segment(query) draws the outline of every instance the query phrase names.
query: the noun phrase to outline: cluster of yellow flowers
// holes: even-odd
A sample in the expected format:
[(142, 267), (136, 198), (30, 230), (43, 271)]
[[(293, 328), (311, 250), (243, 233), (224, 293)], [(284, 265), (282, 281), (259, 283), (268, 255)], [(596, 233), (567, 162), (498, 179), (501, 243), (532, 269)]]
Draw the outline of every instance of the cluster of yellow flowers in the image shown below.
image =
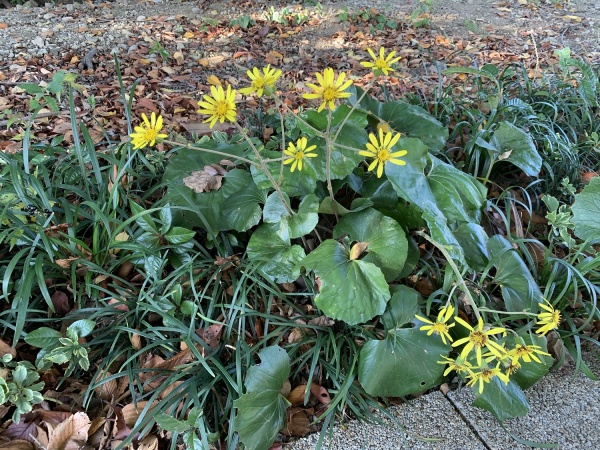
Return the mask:
[[(542, 363), (537, 355), (549, 355), (536, 345), (528, 345), (519, 337), (520, 342), (513, 349), (507, 350), (503, 344), (496, 342), (495, 336), (499, 335), (506, 336), (507, 330), (503, 327), (488, 327), (480, 317), (477, 326), (473, 327), (461, 318), (454, 315), (455, 311), (454, 306), (450, 305), (440, 310), (435, 322), (416, 314), (417, 319), (425, 323), (419, 330), (428, 331), (427, 335), (438, 334), (446, 345), (446, 338), (454, 348), (464, 345), (458, 357), (454, 359), (443, 356), (444, 361), (439, 361), (440, 364), (449, 364), (443, 375), (447, 375), (452, 371), (465, 374), (468, 380), (467, 385), (472, 386), (478, 385), (479, 393), (483, 393), (484, 385), (496, 377), (508, 384), (509, 376), (521, 367), (521, 361), (525, 363), (535, 362)], [(559, 326), (561, 319), (560, 311), (555, 309), (548, 301), (538, 304), (544, 311), (537, 315), (537, 323), (542, 326), (535, 333), (543, 335)], [(467, 337), (454, 341), (448, 332), (457, 323), (467, 329), (470, 333)], [(468, 359), (473, 351), (475, 355), (476, 365), (472, 364)], [(495, 365), (490, 364), (496, 359)], [(451, 318), (456, 322), (450, 323)]]
[[(302, 95), (305, 99), (321, 101), (317, 113), (327, 108), (332, 111), (336, 109), (335, 100), (351, 97), (351, 93), (345, 92), (352, 84), (352, 80), (346, 80), (346, 73), (342, 72), (336, 77), (333, 69), (327, 67), (323, 72), (315, 74), (318, 84), (306, 84), (313, 91)], [(368, 168), (369, 172), (377, 168), (377, 176), (381, 177), (386, 163), (405, 165), (405, 161), (398, 159), (407, 154), (406, 150), (392, 151), (400, 138), (400, 133), (384, 132), (380, 127), (378, 135), (369, 133), (369, 141), (366, 145), (367, 149), (359, 152), (360, 155), (373, 159)], [(211, 128), (218, 122), (235, 122), (237, 112), (235, 100), (237, 92), (228, 85), (226, 90), (220, 85), (210, 87), (210, 95), (205, 95), (199, 103), (200, 109), (196, 112), (209, 116), (204, 122), (209, 123)], [(247, 96), (256, 94), (259, 98), (264, 94), (272, 96), (275, 92), (275, 85), (282, 74), (281, 70), (272, 68), (268, 65), (261, 71), (256, 67), (246, 72), (250, 80), (250, 86), (240, 89), (240, 93)], [(130, 136), (135, 149), (151, 146), (165, 138), (166, 134), (160, 134), (163, 122), (162, 117), (152, 113), (152, 120), (148, 121), (146, 115), (142, 114), (143, 122)], [(304, 158), (319, 156), (311, 151), (316, 149), (316, 144), (307, 148), (307, 138), (301, 136), (295, 143), (290, 142), (284, 152), (283, 164), (291, 164), (291, 171), (302, 170)], [(393, 58), (396, 52), (392, 51), (386, 56), (383, 46), (377, 56), (371, 49), (367, 49), (373, 61), (360, 63), (365, 67), (371, 68), (376, 75), (387, 75), (395, 70), (391, 66), (401, 58)]]

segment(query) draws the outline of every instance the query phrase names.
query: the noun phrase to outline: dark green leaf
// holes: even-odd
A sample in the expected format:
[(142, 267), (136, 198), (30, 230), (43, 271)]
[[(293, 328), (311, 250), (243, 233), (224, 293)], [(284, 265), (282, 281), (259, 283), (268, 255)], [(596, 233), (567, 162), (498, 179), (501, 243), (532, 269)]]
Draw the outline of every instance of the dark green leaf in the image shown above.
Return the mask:
[(404, 231), (395, 220), (385, 216), (378, 211), (369, 208), (362, 211), (343, 216), (334, 229), (333, 234), (336, 238), (347, 234), (351, 241), (367, 244), (365, 256), (360, 258), (364, 261), (372, 263), (381, 269), (388, 282), (397, 277), (401, 270), (406, 259), (408, 243)]
[(368, 394), (375, 396), (390, 396), (399, 397), (424, 391), (441, 383), (444, 366), (438, 363), (442, 356), (448, 356), (450, 345), (444, 345), (438, 336), (429, 336), (425, 333), (415, 328), (391, 330), (385, 340), (373, 340), (367, 341), (361, 350), (360, 354), (358, 379)]
[(55, 346), (59, 343), (59, 339), (63, 336), (56, 330), (46, 327), (41, 327), (29, 333), (24, 339), (26, 343), (34, 347), (41, 348), (46, 348), (50, 347)]
[(384, 313), (381, 318), (386, 330), (390, 330), (400, 328), (404, 325), (412, 321), (418, 312), (418, 305), (420, 297), (419, 293), (415, 290), (405, 285), (395, 285), (390, 288), (392, 296)]
[(542, 158), (538, 152), (530, 134), (510, 123), (502, 121), (495, 131), (491, 139), (491, 143), (497, 148), (499, 153), (495, 157), (501, 160), (511, 162), (522, 170), (527, 176), (537, 176), (541, 170), (542, 164)]
[(96, 326), (96, 322), (88, 319), (83, 319), (76, 321), (69, 326), (68, 329), (75, 331), (75, 332), (79, 338), (85, 337), (91, 333)]
[(493, 377), (490, 383), (485, 383), (482, 394), (478, 394), (478, 387), (473, 388), (476, 398), (472, 405), (486, 410), (490, 412), (501, 422), (507, 419), (525, 416), (529, 410), (529, 405), (523, 392), (516, 383), (510, 381), (507, 385), (497, 377)]
[(580, 238), (584, 240), (589, 240), (593, 243), (600, 243), (600, 177), (594, 177), (590, 182), (580, 193), (575, 196), (575, 200), (572, 209), (573, 216), (572, 221), (575, 226), (575, 234)]
[(180, 227), (172, 227), (164, 237), (170, 243), (174, 245), (182, 244), (188, 242), (194, 238), (195, 232), (186, 228)]
[(258, 224), (261, 218), (262, 211), (259, 203), (265, 203), (266, 199), (266, 190), (260, 189), (254, 184), (248, 173), (248, 184), (238, 191), (233, 193), (226, 199), (222, 213), (223, 218), (222, 222), (227, 222), (226, 228), (242, 232)]
[(240, 439), (248, 450), (268, 450), (274, 441), (279, 431), (285, 422), (286, 410), (290, 404), (280, 393), (284, 383), (288, 379), (290, 372), (290, 362), (287, 353), (281, 348), (277, 346), (264, 348), (259, 354), (261, 360), (260, 364), (249, 368), (245, 383), (246, 391), (239, 399), (235, 400), (233, 405), (238, 411), (233, 424), (235, 430), (239, 433)]
[[(297, 212), (292, 215), (284, 205), (277, 193), (273, 192), (267, 199), (263, 211), (263, 221), (267, 223), (279, 223), (279, 228), (286, 230), (289, 234), (290, 238), (298, 238), (307, 235), (314, 229), (318, 222), (318, 212), (319, 206), (318, 199), (315, 194), (310, 194), (305, 197), (300, 204)], [(289, 197), (284, 193), (284, 198), (289, 209), (290, 205)]]
[(308, 270), (312, 270), (321, 281), (320, 291), (314, 300), (315, 304), (329, 317), (352, 324), (363, 323), (377, 315), (382, 314), (390, 297), (388, 285), (381, 270), (373, 264), (362, 260), (350, 260), (349, 251), (341, 244), (334, 240), (326, 240), (301, 262)]
[(505, 238), (499, 235), (496, 235), (488, 240), (487, 245), (491, 260), (496, 268), (496, 274), (493, 282), (501, 286), (506, 311), (513, 312), (521, 312), (526, 311), (535, 313), (539, 310), (538, 303), (543, 302), (543, 296), (535, 280), (526, 265), (517, 252)]

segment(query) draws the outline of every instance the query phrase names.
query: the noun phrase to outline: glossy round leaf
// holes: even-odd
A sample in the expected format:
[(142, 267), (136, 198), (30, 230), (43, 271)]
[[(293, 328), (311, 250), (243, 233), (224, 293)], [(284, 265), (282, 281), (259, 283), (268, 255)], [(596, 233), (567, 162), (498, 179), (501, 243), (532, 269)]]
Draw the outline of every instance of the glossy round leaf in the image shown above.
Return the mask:
[(404, 231), (396, 221), (371, 208), (343, 216), (334, 229), (333, 236), (337, 237), (348, 234), (349, 240), (367, 244), (366, 255), (361, 260), (372, 263), (381, 269), (388, 282), (393, 280), (401, 271), (407, 256), (408, 243)]
[(313, 270), (320, 281), (320, 291), (314, 299), (315, 305), (329, 317), (352, 324), (363, 323), (384, 312), (390, 296), (388, 285), (381, 270), (373, 264), (362, 260), (350, 260), (349, 250), (335, 240), (326, 240), (302, 261), (307, 270)]

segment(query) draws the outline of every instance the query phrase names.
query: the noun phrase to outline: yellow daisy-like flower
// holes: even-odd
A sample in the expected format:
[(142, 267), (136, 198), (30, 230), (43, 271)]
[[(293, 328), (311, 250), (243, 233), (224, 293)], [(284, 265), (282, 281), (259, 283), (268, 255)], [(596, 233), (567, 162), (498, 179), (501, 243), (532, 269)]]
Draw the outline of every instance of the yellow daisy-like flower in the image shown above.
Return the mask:
[(505, 384), (509, 384), (509, 377), (504, 373), (500, 370), (499, 363), (495, 367), (491, 368), (487, 367), (480, 367), (480, 371), (476, 372), (471, 372), (470, 377), (471, 379), (468, 381), (467, 386), (474, 386), (479, 382), (479, 395), (483, 392), (484, 387), (484, 383), (490, 383), (493, 378), (496, 377), (500, 378)]
[(396, 152), (392, 152), (391, 149), (398, 141), (401, 136), (399, 132), (394, 136), (392, 132), (384, 133), (383, 129), (378, 129), (379, 141), (373, 132), (369, 134), (369, 140), (371, 141), (366, 144), (367, 149), (359, 152), (360, 155), (374, 158), (368, 168), (371, 172), (377, 165), (377, 177), (380, 178), (382, 176), (384, 167), (387, 162), (390, 162), (397, 165), (405, 165), (406, 162), (397, 158), (404, 156), (408, 153), (406, 150), (401, 150)]
[(135, 132), (130, 134), (131, 141), (134, 146), (134, 150), (148, 146), (154, 146), (156, 142), (167, 137), (167, 134), (161, 134), (159, 133), (163, 126), (163, 120), (161, 115), (157, 116), (155, 112), (152, 112), (150, 121), (144, 113), (142, 113), (143, 124), (134, 128)]
[(269, 96), (273, 91), (274, 85), (281, 76), (283, 72), (279, 69), (273, 69), (268, 65), (261, 71), (255, 66), (252, 71), (248, 70), (247, 74), (251, 81), (251, 85), (249, 87), (240, 89), (240, 93), (244, 95), (249, 95), (256, 93), (258, 97), (262, 96), (264, 90)]
[(466, 344), (461, 353), (461, 357), (466, 358), (471, 351), (471, 350), (475, 349), (477, 361), (477, 364), (481, 366), (482, 356), (482, 349), (486, 348), (491, 354), (499, 358), (502, 358), (506, 352), (505, 348), (492, 340), (491, 336), (502, 333), (506, 333), (505, 327), (497, 327), (484, 330), (484, 324), (482, 319), (480, 317), (476, 329), (459, 317), (456, 317), (455, 320), (470, 331), (469, 336), (458, 340), (452, 343), (453, 348), (454, 347)]
[(508, 352), (505, 357), (510, 359), (512, 364), (516, 364), (519, 360), (523, 360), (525, 362), (531, 362), (532, 360), (539, 363), (543, 363), (536, 355), (543, 355), (550, 356), (550, 354), (541, 350), (541, 347), (536, 345), (526, 345), (516, 344), (516, 347)]
[(382, 46), (379, 51), (379, 56), (376, 56), (371, 48), (367, 48), (367, 50), (373, 59), (373, 62), (360, 62), (361, 65), (367, 68), (372, 68), (376, 76), (382, 73), (387, 76), (389, 72), (393, 72), (394, 70), (391, 66), (395, 63), (401, 59), (401, 57), (394, 58), (395, 51), (390, 52), (386, 57), (385, 54), (385, 50)]
[(441, 357), (446, 361), (439, 361), (436, 363), (443, 364), (449, 364), (445, 371), (443, 375), (446, 376), (452, 371), (456, 371), (457, 373), (461, 373), (466, 372), (471, 375), (473, 367), (467, 360), (465, 360), (459, 356), (455, 359), (443, 356)]
[(445, 345), (447, 337), (450, 342), (453, 340), (449, 334), (449, 329), (455, 325), (455, 323), (448, 324), (447, 323), (454, 314), (454, 307), (450, 304), (449, 306), (440, 310), (437, 317), (436, 322), (433, 322), (428, 319), (418, 315), (414, 316), (419, 320), (428, 324), (420, 327), (420, 330), (428, 330), (428, 337), (434, 333), (439, 335)]
[(205, 114), (211, 116), (203, 122), (210, 122), (210, 127), (211, 129), (218, 120), (222, 123), (226, 120), (234, 122), (236, 118), (236, 110), (235, 99), (236, 91), (231, 89), (231, 86), (227, 86), (226, 92), (221, 85), (217, 86), (211, 86), (210, 88), (212, 96), (206, 95), (203, 96), (204, 101), (198, 103), (201, 108), (197, 112), (200, 114)]
[(284, 150), (284, 154), (289, 156), (289, 158), (283, 160), (283, 164), (288, 164), (292, 163), (291, 172), (293, 172), (297, 167), (300, 172), (303, 166), (303, 162), (304, 158), (309, 157), (314, 157), (319, 156), (315, 153), (309, 153), (316, 148), (316, 145), (313, 145), (307, 148), (307, 137), (302, 137), (297, 140), (296, 145), (292, 142), (289, 143), (288, 148)]
[(317, 72), (315, 75), (318, 81), (319, 85), (313, 84), (308, 84), (306, 85), (315, 92), (303, 94), (303, 97), (307, 99), (320, 99), (322, 102), (317, 111), (320, 112), (326, 107), (333, 111), (335, 108), (335, 99), (348, 98), (352, 94), (344, 92), (352, 83), (351, 79), (344, 82), (347, 75), (342, 71), (336, 81), (334, 72), (332, 68), (325, 68), (322, 74)]
[(538, 314), (538, 324), (543, 326), (535, 332), (538, 334), (544, 335), (548, 332), (554, 329), (558, 328), (561, 321), (561, 317), (560, 310), (555, 310), (553, 306), (546, 300), (545, 301), (546, 304), (542, 303), (537, 304), (547, 312), (542, 312)]

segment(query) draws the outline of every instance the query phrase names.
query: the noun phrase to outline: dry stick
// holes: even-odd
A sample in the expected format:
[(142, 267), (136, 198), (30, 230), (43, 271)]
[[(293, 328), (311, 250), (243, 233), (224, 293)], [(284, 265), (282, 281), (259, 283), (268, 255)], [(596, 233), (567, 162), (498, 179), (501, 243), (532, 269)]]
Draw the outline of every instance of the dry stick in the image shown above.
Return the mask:
[(443, 255), (457, 277), (457, 281), (464, 293), (470, 305), (471, 306), (478, 321), (481, 317), (480, 314), (479, 309), (476, 304), (457, 266), (452, 259), (450, 255), (443, 246), (438, 243), (431, 238), (428, 234), (422, 231), (416, 231), (415, 234), (422, 237), (437, 248)]
[[(16, 120), (15, 122), (34, 120), (51, 117), (58, 116), (61, 114), (59, 113), (53, 112), (49, 112), (47, 113), (43, 113), (35, 115), (30, 115)], [(4, 126), (8, 124), (10, 122), (10, 118), (9, 120), (4, 120), (0, 121), (0, 126)]]

